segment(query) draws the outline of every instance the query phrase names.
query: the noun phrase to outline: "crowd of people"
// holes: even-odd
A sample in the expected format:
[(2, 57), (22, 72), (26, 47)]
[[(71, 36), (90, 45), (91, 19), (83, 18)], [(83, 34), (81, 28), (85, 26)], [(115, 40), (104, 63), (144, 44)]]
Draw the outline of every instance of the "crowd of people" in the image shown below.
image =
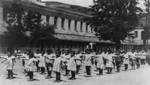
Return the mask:
[[(26, 76), (28, 76), (30, 81), (33, 81), (34, 79), (34, 72), (40, 73), (41, 74), (46, 75), (46, 79), (52, 78), (56, 78), (56, 82), (58, 82), (62, 81), (61, 78), (61, 76), (70, 76), (70, 78), (68, 78), (72, 80), (76, 79), (76, 75), (85, 73), (85, 76), (88, 77), (92, 76), (92, 72), (91, 70), (94, 66), (96, 73), (97, 71), (97, 75), (103, 75), (105, 70), (107, 71), (107, 74), (111, 74), (114, 71), (119, 72), (123, 70), (126, 71), (130, 69), (134, 70), (140, 68), (141, 66), (146, 64), (146, 58), (147, 52), (146, 52), (143, 50), (128, 50), (126, 51), (122, 49), (116, 50), (118, 49), (109, 48), (107, 48), (103, 50), (99, 50), (95, 51), (91, 49), (87, 49), (84, 51), (63, 50), (54, 50), (56, 51), (49, 49), (38, 49), (35, 51), (28, 49), (23, 51), (21, 50), (8, 52), (8, 58), (5, 58), (5, 61), (2, 62), (7, 62), (8, 79), (12, 79), (13, 77), (13, 71), (15, 63), (17, 60), (21, 60), (22, 61), (22, 65), (24, 68), (24, 72)], [(83, 68), (85, 72), (81, 71)], [(55, 76), (51, 75), (53, 74), (57, 75)]]

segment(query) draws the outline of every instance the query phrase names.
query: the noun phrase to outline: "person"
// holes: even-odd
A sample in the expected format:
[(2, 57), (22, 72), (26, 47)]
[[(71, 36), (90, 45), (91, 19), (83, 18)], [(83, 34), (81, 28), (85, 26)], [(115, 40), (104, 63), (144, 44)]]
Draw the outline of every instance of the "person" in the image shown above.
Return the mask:
[(46, 64), (47, 74), (48, 72), (47, 78), (52, 78), (52, 71), (55, 58), (56, 55), (51, 51), (53, 50), (48, 49), (46, 53), (44, 55)]
[(103, 75), (104, 63), (102, 52), (98, 52), (100, 53), (97, 53), (96, 58), (96, 62), (97, 62), (96, 66), (99, 72), (98, 76), (99, 75)]
[(41, 55), (40, 57), (39, 55), (39, 65), (41, 73), (42, 74), (46, 73), (45, 72), (45, 61), (44, 50)]
[(38, 60), (34, 58), (34, 54), (32, 53), (30, 53), (29, 56), (29, 60), (27, 64), (28, 68), (28, 71), (29, 81), (33, 81), (34, 80), (33, 76), (34, 74), (34, 72), (35, 68), (34, 70), (35, 62)]
[(90, 49), (88, 49), (86, 50), (85, 59), (85, 67), (87, 76), (91, 76), (91, 69), (92, 61), (91, 63), (92, 57), (92, 56), (90, 52)]
[(39, 59), (42, 54), (41, 54), (39, 49), (38, 48), (34, 54), (35, 58), (37, 59), (36, 64), (37, 72), (41, 71), (40, 70), (39, 63)]
[(75, 56), (76, 66), (76, 74), (79, 74), (79, 72), (81, 65), (81, 58), (82, 54), (78, 52)]
[(115, 63), (117, 72), (120, 72), (121, 62), (121, 58), (120, 53), (117, 53), (115, 57)]
[(124, 61), (123, 59), (124, 66), (124, 70), (127, 71), (129, 66), (129, 57), (127, 53), (127, 51), (124, 55)]
[(137, 50), (135, 53), (135, 57), (137, 69), (140, 68), (140, 54)]
[(113, 63), (113, 61), (112, 56), (110, 51), (108, 51), (107, 59), (106, 64), (107, 73), (110, 74), (112, 73)]
[(135, 70), (136, 64), (136, 59), (134, 50), (133, 50), (130, 55), (131, 62), (130, 60), (131, 64), (131, 69), (134, 70)]
[(27, 67), (28, 69), (27, 64), (29, 60), (29, 55), (25, 52), (24, 54), (23, 52), (22, 58), (23, 56), (23, 60), (24, 66), (23, 64), (24, 69), (24, 73), (27, 73)]
[(13, 76), (13, 72), (15, 60), (15, 55), (14, 57), (13, 53), (9, 52), (8, 54), (8, 58), (6, 59), (7, 63), (7, 67), (8, 75), (7, 79), (13, 79), (14, 77)]
[(141, 64), (144, 65), (146, 64), (146, 53), (143, 49), (141, 52), (142, 56), (141, 57)]
[(63, 58), (63, 66), (65, 70), (65, 76), (68, 76), (69, 75), (68, 64), (69, 60), (71, 56), (70, 51), (65, 51), (67, 52), (60, 56)]
[(71, 58), (69, 60), (68, 65), (68, 69), (71, 73), (71, 77), (68, 79), (75, 79), (76, 71), (76, 66), (75, 57), (75, 53), (73, 52), (71, 52)]
[(61, 80), (61, 76), (62, 64), (62, 57), (60, 57), (61, 53), (59, 50), (56, 54), (56, 58), (54, 62), (53, 71), (55, 72), (56, 76), (56, 80), (54, 81), (59, 82), (63, 80)]

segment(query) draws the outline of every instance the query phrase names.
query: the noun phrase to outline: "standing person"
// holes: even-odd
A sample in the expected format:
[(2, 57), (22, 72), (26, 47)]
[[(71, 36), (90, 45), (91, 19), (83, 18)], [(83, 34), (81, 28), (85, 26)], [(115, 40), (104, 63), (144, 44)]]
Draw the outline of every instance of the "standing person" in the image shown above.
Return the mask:
[(146, 63), (146, 53), (143, 49), (141, 52), (142, 56), (141, 57), (141, 61), (142, 65), (145, 65)]
[(56, 74), (56, 82), (59, 82), (63, 80), (61, 80), (61, 76), (62, 64), (62, 57), (60, 57), (61, 53), (59, 50), (56, 54), (56, 58), (57, 57), (54, 62), (53, 70)]
[(85, 67), (87, 75), (87, 76), (91, 76), (91, 68), (92, 62), (91, 61), (92, 59), (92, 55), (90, 53), (90, 49), (88, 49), (86, 50), (85, 59)]
[(119, 51), (116, 55), (115, 59), (115, 63), (117, 72), (120, 72), (121, 63), (121, 61), (122, 63), (121, 58)]
[(76, 71), (76, 66), (75, 57), (75, 53), (73, 52), (71, 52), (71, 58), (69, 59), (68, 66), (68, 70), (71, 71), (71, 77), (68, 79), (75, 79)]
[(27, 73), (27, 65), (29, 58), (29, 54), (28, 56), (26, 51), (24, 54), (23, 52), (22, 58), (23, 56), (23, 61), (24, 65), (23, 63), (24, 70), (24, 73)]
[(79, 72), (81, 65), (81, 58), (82, 54), (78, 52), (79, 53), (75, 55), (75, 60), (77, 65), (76, 66), (76, 73), (79, 74)]
[(137, 50), (135, 53), (135, 57), (137, 69), (140, 68), (140, 54)]
[(112, 73), (113, 63), (113, 61), (112, 56), (110, 51), (109, 50), (107, 57), (106, 65), (107, 73), (110, 74)]
[(44, 74), (45, 72), (45, 59), (44, 52), (43, 50), (42, 54), (39, 59), (39, 65), (41, 72), (41, 74)]
[(68, 76), (69, 75), (68, 64), (69, 60), (71, 56), (71, 55), (70, 51), (67, 51), (64, 55), (60, 55), (63, 57), (63, 63), (65, 71), (65, 76)]
[(37, 48), (36, 53), (34, 53), (35, 58), (37, 59), (36, 64), (37, 72), (39, 72), (40, 71), (39, 62), (40, 55), (41, 56), (43, 55), (41, 54), (39, 48), (38, 50)]
[(53, 50), (48, 49), (46, 53), (44, 54), (45, 58), (46, 65), (47, 73), (48, 73), (47, 78), (52, 78), (52, 71), (55, 58), (56, 55), (51, 51)]
[(13, 79), (13, 72), (15, 60), (15, 55), (14, 57), (13, 53), (9, 52), (8, 54), (8, 58), (6, 59), (7, 61), (7, 67), (8, 75), (7, 79)]
[(34, 72), (35, 68), (34, 70), (35, 62), (38, 61), (34, 58), (34, 54), (32, 53), (30, 53), (29, 56), (29, 60), (27, 64), (28, 68), (28, 71), (29, 81), (33, 81), (34, 80), (33, 76), (34, 74)]
[(131, 62), (130, 60), (131, 64), (131, 66), (132, 68), (130, 69), (135, 70), (136, 62), (135, 54), (134, 50), (133, 50), (130, 55)]
[(99, 52), (96, 56), (96, 62), (97, 62), (96, 66), (99, 72), (98, 76), (99, 75), (103, 75), (104, 63), (102, 52)]
[(129, 54), (128, 56), (127, 51), (124, 56), (124, 62), (123, 60), (124, 66), (126, 68), (124, 68), (126, 72), (128, 70), (129, 64)]

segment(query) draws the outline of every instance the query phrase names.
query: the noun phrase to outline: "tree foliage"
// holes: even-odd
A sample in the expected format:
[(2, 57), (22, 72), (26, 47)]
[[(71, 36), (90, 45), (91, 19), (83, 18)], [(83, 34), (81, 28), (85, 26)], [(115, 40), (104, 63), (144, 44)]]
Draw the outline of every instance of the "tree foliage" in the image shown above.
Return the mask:
[(100, 39), (109, 40), (110, 40), (117, 43), (118, 44), (120, 44), (121, 40), (123, 40), (128, 36), (130, 31), (134, 29), (138, 20), (138, 18), (137, 14), (141, 12), (141, 9), (137, 7), (137, 0), (94, 0), (94, 5), (90, 7), (93, 12), (93, 17), (89, 19), (88, 20), (88, 21), (94, 29), (96, 33), (96, 35), (100, 37)]
[(3, 43), (6, 44), (7, 42), (7, 46), (11, 47), (14, 46), (24, 45), (35, 44), (39, 43), (40, 44), (39, 42), (44, 41), (42, 42), (49, 40), (47, 39), (51, 39), (53, 37), (54, 31), (55, 26), (51, 25), (50, 25), (47, 23), (41, 23), (42, 19), (41, 18), (41, 14), (38, 12), (34, 12), (34, 10), (29, 10), (23, 9), (23, 8), (20, 4), (18, 0), (17, 2), (15, 2), (10, 6), (6, 6), (5, 9), (7, 9), (6, 12), (6, 18), (5, 23), (6, 21), (7, 27), (6, 25), (7, 32), (4, 33), (1, 37), (2, 41), (6, 41)]

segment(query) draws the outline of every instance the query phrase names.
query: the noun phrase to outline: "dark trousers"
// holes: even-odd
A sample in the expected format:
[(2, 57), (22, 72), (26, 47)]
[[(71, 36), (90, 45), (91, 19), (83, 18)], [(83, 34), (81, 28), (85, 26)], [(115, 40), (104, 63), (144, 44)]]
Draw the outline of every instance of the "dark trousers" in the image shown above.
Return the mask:
[(118, 65), (116, 66), (117, 72), (120, 72), (120, 65)]
[(40, 71), (39, 62), (38, 60), (36, 63), (37, 72), (39, 72)]
[(86, 71), (87, 75), (91, 75), (91, 66), (86, 66)]
[(71, 71), (71, 79), (75, 79), (75, 76), (76, 72), (75, 71)]
[(80, 69), (80, 65), (77, 65), (76, 68), (76, 73), (78, 74)]
[(13, 71), (10, 69), (6, 71), (8, 71), (8, 78), (13, 78)]
[(141, 59), (141, 64), (144, 65), (145, 65), (146, 60), (145, 59)]
[(111, 67), (107, 67), (107, 72), (108, 74), (112, 73), (112, 68)]
[(68, 76), (69, 74), (69, 70), (67, 69), (67, 65), (65, 65), (65, 75)]
[(52, 70), (52, 66), (53, 67), (51, 63), (46, 63), (46, 68), (48, 75), (48, 77), (51, 77), (52, 72), (53, 71), (49, 69), (51, 68)]
[(61, 73), (60, 72), (56, 72), (56, 81), (60, 81), (61, 79)]
[(30, 80), (34, 79), (33, 78), (33, 71), (28, 71), (28, 75)]
[(103, 73), (103, 69), (99, 68), (98, 67), (99, 75), (102, 75)]
[(45, 73), (45, 68), (43, 67), (41, 67), (41, 73)]
[(128, 64), (124, 64), (125, 70), (128, 70)]

